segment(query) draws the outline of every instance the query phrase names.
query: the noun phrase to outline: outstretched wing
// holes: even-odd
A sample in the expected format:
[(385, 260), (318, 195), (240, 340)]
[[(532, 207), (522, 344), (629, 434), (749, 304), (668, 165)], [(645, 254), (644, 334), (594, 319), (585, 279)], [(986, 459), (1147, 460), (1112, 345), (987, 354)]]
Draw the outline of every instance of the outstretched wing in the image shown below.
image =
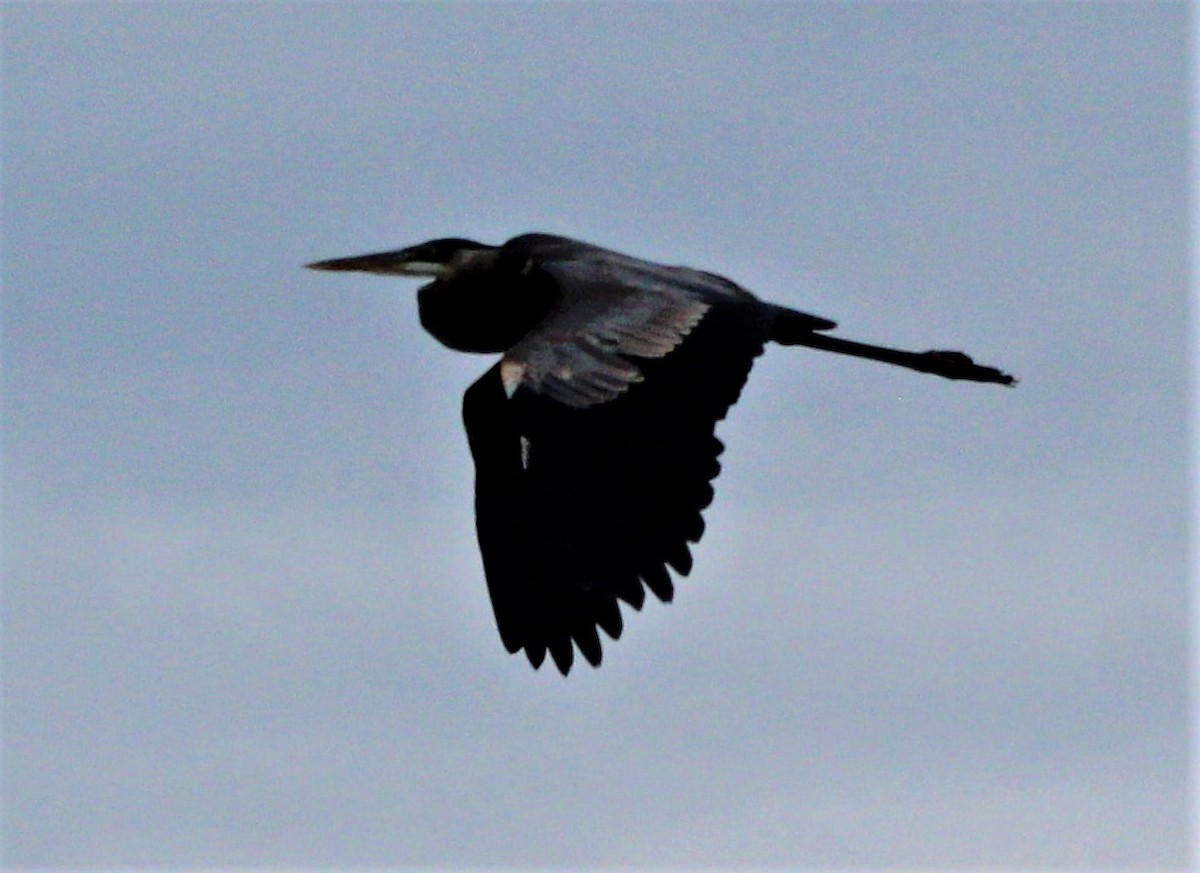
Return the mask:
[(477, 529), (485, 571), (501, 639), (510, 653), (523, 649), (536, 668), (548, 652), (564, 675), (573, 665), (573, 641), (590, 664), (600, 664), (601, 648), (597, 627), (616, 639), (624, 626), (618, 600), (640, 609), (646, 586), (664, 602), (672, 599), (673, 585), (668, 567), (685, 576), (692, 565), (688, 544), (698, 542), (705, 528), (700, 512), (710, 504), (722, 445), (714, 434), (715, 425), (736, 400), (769, 328), (765, 306), (744, 302), (707, 307), (704, 317), (665, 355), (636, 362), (643, 378), (609, 401), (570, 405), (523, 382), (510, 392), (502, 376), (505, 361), (494, 367), (469, 389), (464, 400), (464, 421), (475, 462)]

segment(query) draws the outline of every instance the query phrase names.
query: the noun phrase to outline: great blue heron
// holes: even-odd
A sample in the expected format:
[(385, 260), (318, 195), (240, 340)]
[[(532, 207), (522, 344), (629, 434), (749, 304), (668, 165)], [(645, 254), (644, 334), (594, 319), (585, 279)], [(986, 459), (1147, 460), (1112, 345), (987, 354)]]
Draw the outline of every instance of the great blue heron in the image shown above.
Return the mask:
[(536, 669), (548, 651), (564, 676), (573, 664), (573, 642), (593, 667), (602, 661), (597, 626), (616, 640), (624, 627), (618, 599), (640, 610), (646, 586), (663, 602), (673, 599), (673, 583), (666, 567), (686, 576), (693, 565), (688, 544), (698, 542), (705, 528), (700, 512), (711, 503), (722, 447), (713, 430), (737, 398), (754, 361), (768, 341), (854, 355), (949, 378), (1012, 385), (1014, 378), (956, 351), (909, 352), (840, 339), (821, 333), (836, 326), (833, 321), (762, 301), (727, 278), (690, 268), (660, 265), (565, 237), (537, 233), (518, 236), (497, 247), (457, 238), (435, 240), (400, 250), (312, 263), (311, 269), (434, 278), (417, 292), (421, 323), (435, 338), (456, 351), (503, 353), (502, 359), (466, 391), (462, 413), (476, 468), (476, 525), (485, 574), (500, 636), (509, 653), (523, 649)]

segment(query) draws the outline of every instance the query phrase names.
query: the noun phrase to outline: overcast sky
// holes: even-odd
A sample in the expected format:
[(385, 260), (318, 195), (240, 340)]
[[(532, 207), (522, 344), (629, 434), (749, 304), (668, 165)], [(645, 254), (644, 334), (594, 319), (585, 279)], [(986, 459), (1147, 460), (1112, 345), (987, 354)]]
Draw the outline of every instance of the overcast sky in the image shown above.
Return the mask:
[[(1188, 861), (1188, 7), (1183, 4), (5, 4), (3, 10), (4, 863), (11, 866), (911, 866), (1172, 867)], [(915, 348), (959, 348), (1023, 377), (1017, 389), (958, 383), (804, 349), (769, 348), (720, 434), (728, 445), (706, 536), (673, 605), (647, 604), (595, 671), (583, 664), (567, 678), (505, 653), (496, 633), (473, 535), (471, 462), (460, 423), (461, 393), (491, 360), (448, 352), (419, 329), (412, 282), (304, 271), (302, 263), (456, 235), (493, 241), (540, 229), (727, 275), (766, 298), (838, 320), (842, 336)]]

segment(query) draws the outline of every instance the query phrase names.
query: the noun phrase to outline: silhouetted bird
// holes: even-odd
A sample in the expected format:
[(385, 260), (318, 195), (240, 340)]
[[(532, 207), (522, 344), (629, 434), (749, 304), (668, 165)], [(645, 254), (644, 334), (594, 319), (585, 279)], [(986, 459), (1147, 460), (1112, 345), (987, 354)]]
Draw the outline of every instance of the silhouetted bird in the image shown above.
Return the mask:
[(804, 346), (881, 361), (949, 378), (1013, 385), (1014, 378), (955, 351), (908, 352), (839, 339), (820, 333), (836, 326), (833, 321), (761, 301), (729, 279), (690, 268), (657, 264), (563, 237), (528, 233), (495, 247), (464, 239), (439, 239), (401, 250), (312, 263), (312, 269), (435, 277), (417, 293), (421, 323), (440, 342), (459, 351), (503, 353), (503, 358), (467, 390), (462, 414), (476, 467), (476, 529), (500, 638), (510, 653), (523, 649), (535, 669), (549, 652), (563, 675), (572, 667), (574, 643), (592, 666), (601, 663), (600, 628), (616, 640), (624, 627), (618, 599), (640, 610), (646, 586), (663, 602), (674, 596), (669, 567), (682, 577), (692, 568), (689, 544), (699, 541), (705, 527), (700, 513), (710, 504), (722, 446), (713, 431), (738, 396), (754, 360), (767, 341)]

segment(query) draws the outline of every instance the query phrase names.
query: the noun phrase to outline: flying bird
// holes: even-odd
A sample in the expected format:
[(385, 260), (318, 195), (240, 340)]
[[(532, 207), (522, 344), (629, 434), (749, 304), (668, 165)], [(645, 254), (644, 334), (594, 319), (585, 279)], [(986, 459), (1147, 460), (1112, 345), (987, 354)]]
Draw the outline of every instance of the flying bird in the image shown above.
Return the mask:
[(496, 247), (461, 238), (437, 239), (400, 250), (320, 261), (309, 268), (433, 278), (417, 292), (421, 325), (439, 341), (453, 350), (503, 355), (464, 395), (463, 418), (476, 469), (475, 500), (477, 537), (500, 638), (510, 654), (523, 650), (535, 669), (548, 653), (564, 676), (573, 664), (575, 647), (593, 667), (602, 662), (599, 628), (615, 641), (624, 629), (619, 600), (639, 611), (647, 588), (664, 603), (673, 599), (672, 571), (685, 577), (693, 567), (689, 545), (699, 541), (706, 527), (701, 513), (711, 503), (723, 445), (713, 430), (737, 399), (754, 361), (768, 342), (809, 347), (888, 363), (948, 378), (1013, 386), (1015, 378), (956, 351), (904, 351), (832, 337), (833, 321), (760, 300), (728, 278), (687, 267), (662, 265), (561, 236), (531, 232)]

